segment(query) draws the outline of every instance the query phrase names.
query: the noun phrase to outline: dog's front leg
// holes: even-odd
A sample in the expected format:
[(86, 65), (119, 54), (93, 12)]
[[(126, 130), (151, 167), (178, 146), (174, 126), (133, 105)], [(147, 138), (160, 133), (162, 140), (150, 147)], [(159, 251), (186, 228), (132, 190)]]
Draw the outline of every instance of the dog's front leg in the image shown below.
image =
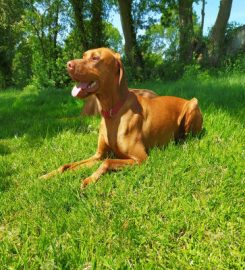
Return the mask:
[(67, 164), (64, 165), (55, 170), (51, 171), (51, 172), (44, 175), (39, 178), (43, 179), (47, 179), (54, 176), (58, 174), (60, 174), (68, 170), (77, 170), (83, 167), (88, 167), (92, 166), (98, 161), (103, 159), (105, 155), (109, 150), (108, 146), (105, 143), (103, 136), (99, 136), (98, 145), (97, 151), (96, 154), (91, 157), (87, 159), (71, 163)]
[(104, 174), (108, 171), (121, 169), (123, 167), (128, 165), (132, 165), (141, 163), (141, 161), (139, 161), (132, 159), (106, 159), (94, 173), (89, 177), (83, 180), (82, 184), (81, 185), (81, 189), (83, 189), (89, 184), (95, 182)]
[(52, 171), (51, 172), (44, 175), (39, 178), (43, 179), (47, 179), (52, 177), (58, 174), (60, 174), (68, 170), (77, 170), (83, 167), (87, 167), (92, 166), (98, 161), (102, 159), (101, 158), (102, 156), (100, 154), (96, 153), (95, 155), (87, 159), (71, 163), (63, 165), (57, 169)]

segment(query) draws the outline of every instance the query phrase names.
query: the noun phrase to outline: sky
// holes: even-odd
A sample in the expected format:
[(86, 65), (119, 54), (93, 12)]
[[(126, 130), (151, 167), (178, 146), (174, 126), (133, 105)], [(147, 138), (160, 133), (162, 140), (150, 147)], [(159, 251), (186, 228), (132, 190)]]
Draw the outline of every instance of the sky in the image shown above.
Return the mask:
[[(206, 0), (205, 13), (204, 30), (204, 34), (206, 35), (211, 27), (212, 27), (216, 19), (220, 2), (220, 0)], [(244, 24), (245, 26), (245, 0), (233, 0), (233, 1), (229, 22), (236, 22), (240, 24)], [(112, 15), (111, 21), (114, 26), (118, 29), (122, 36), (122, 29), (120, 20), (120, 16), (117, 12)], [(199, 17), (201, 16), (201, 3), (198, 5), (194, 4), (193, 7)]]
[[(205, 13), (204, 30), (204, 34), (208, 34), (208, 29), (212, 27), (215, 22), (218, 12), (220, 1), (221, 0), (207, 0), (206, 2)], [(229, 21), (229, 23), (234, 22), (236, 22), (240, 24), (245, 24), (245, 0), (233, 0), (233, 2), (230, 16)], [(195, 3), (193, 7), (200, 18), (201, 15), (201, 4), (197, 5)]]

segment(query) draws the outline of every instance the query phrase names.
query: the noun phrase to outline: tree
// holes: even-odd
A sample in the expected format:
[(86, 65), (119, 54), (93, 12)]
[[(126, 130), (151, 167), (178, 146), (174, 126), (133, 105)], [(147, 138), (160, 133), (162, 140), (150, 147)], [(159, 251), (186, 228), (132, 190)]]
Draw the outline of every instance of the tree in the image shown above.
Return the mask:
[(83, 50), (85, 51), (89, 49), (90, 48), (90, 44), (89, 40), (90, 40), (88, 28), (87, 29), (85, 19), (86, 15), (86, 11), (88, 8), (88, 1), (84, 0), (70, 0), (70, 2), (72, 6), (75, 20), (79, 35)]
[(180, 62), (186, 64), (192, 63), (190, 62), (192, 61), (193, 49), (192, 45), (193, 31), (192, 8), (193, 0), (179, 0), (179, 50), (180, 56), (179, 54)]
[(103, 22), (104, 26), (105, 35), (107, 38), (106, 42), (107, 42), (109, 47), (115, 51), (121, 53), (122, 51), (122, 37), (118, 29), (114, 27), (111, 23), (105, 21)]
[(67, 23), (67, 0), (39, 0), (37, 1), (28, 1), (28, 5), (25, 10), (25, 13), (23, 17), (23, 30), (24, 34), (22, 42), (23, 44), (27, 39), (32, 55), (32, 73), (34, 81), (41, 85), (46, 84), (58, 85), (57, 76), (57, 61), (62, 50), (60, 38), (64, 35)]
[(223, 53), (224, 46), (223, 48), (225, 36), (225, 32), (230, 15), (232, 4), (232, 0), (220, 0), (220, 5), (217, 17), (214, 25), (211, 31), (211, 33), (209, 43), (209, 58), (210, 64), (214, 65), (218, 64)]
[(125, 53), (128, 61), (131, 66), (137, 69), (141, 70), (143, 67), (143, 60), (141, 52), (139, 47), (137, 43), (136, 34), (136, 32), (134, 26), (132, 15), (132, 0), (118, 0), (119, 5), (120, 15), (122, 25), (125, 41)]
[(21, 29), (20, 25), (21, 17), (24, 11), (24, 5), (23, 1), (9, 0), (7, 4), (4, 0), (0, 0), (0, 10), (1, 14), (0, 19), (0, 37), (1, 35), (0, 42), (0, 85), (3, 89), (9, 86), (13, 83), (12, 78), (13, 69), (12, 71), (12, 65), (16, 50), (16, 46), (19, 42), (21, 37)]
[(200, 31), (200, 38), (204, 37), (203, 36), (204, 21), (205, 17), (205, 5), (206, 1), (205, 3), (206, 0), (202, 0), (201, 16), (201, 20)]
[(92, 30), (91, 36), (91, 40), (92, 42), (91, 47), (94, 48), (102, 47), (106, 47), (107, 43), (106, 40), (107, 39), (106, 36), (104, 27), (103, 22), (103, 15), (104, 9), (103, 0), (92, 0), (91, 9), (91, 16), (92, 14), (91, 23), (91, 32)]
[(107, 46), (107, 38), (105, 30), (105, 26), (103, 22), (105, 14), (105, 0), (94, 0), (90, 1), (86, 0), (69, 0), (72, 5), (75, 20), (83, 51), (93, 48)]

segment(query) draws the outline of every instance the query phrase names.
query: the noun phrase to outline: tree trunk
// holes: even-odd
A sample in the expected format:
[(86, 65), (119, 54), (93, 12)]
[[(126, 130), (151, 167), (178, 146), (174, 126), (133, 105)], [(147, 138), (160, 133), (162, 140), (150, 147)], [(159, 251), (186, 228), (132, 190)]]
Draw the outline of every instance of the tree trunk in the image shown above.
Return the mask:
[(210, 47), (209, 52), (210, 60), (210, 64), (214, 65), (218, 64), (223, 53), (223, 47), (225, 36), (225, 32), (230, 15), (232, 4), (232, 0), (221, 0), (220, 3), (219, 11), (214, 25), (211, 32), (210, 41)]
[(143, 67), (143, 59), (139, 48), (137, 44), (136, 35), (136, 34), (133, 23), (132, 12), (132, 0), (118, 0), (119, 5), (120, 15), (125, 41), (125, 53), (128, 61), (131, 66), (141, 70)]
[(56, 62), (58, 58), (58, 51), (57, 42), (59, 30), (59, 18), (61, 6), (61, 2), (59, 1), (56, 2), (54, 9), (54, 19), (51, 25), (52, 27), (53, 25), (53, 34), (51, 35), (51, 39), (52, 39), (50, 44), (51, 46), (51, 50), (50, 50), (52, 54), (50, 55), (51, 59), (52, 63), (53, 61), (52, 67), (48, 67), (51, 71), (51, 77), (55, 82), (56, 80), (55, 76), (56, 72), (55, 73), (57, 65)]
[(78, 30), (82, 46), (85, 51), (89, 49), (89, 44), (88, 40), (89, 40), (88, 36), (88, 32), (86, 29), (84, 22), (84, 17), (83, 15), (85, 10), (84, 9), (84, 0), (70, 0), (70, 1), (72, 5), (75, 18), (75, 20)]
[(91, 12), (92, 16), (91, 22), (92, 36), (91, 34), (92, 42), (92, 48), (96, 48), (106, 46), (105, 37), (103, 26), (102, 17), (103, 19), (103, 0), (92, 0), (91, 8)]
[(192, 8), (193, 0), (179, 0), (179, 31), (180, 41), (179, 48), (180, 54), (179, 58), (181, 63), (186, 64), (190, 64), (192, 61), (193, 50), (192, 45), (193, 31), (192, 10)]
[(62, 4), (58, 2), (56, 5), (55, 9), (54, 26), (53, 40), (54, 56), (55, 61), (57, 60), (58, 56), (57, 45), (57, 41), (59, 29), (59, 23), (60, 7), (61, 9), (60, 4)]
[(206, 57), (206, 44), (203, 38), (203, 33), (205, 14), (205, 6), (206, 0), (202, 0), (201, 18), (201, 22), (199, 30), (197, 37), (192, 40), (192, 45), (193, 45), (192, 49), (193, 51), (193, 55), (195, 59), (199, 64), (203, 64), (203, 62)]
[(202, 0), (202, 4), (201, 15), (201, 19), (200, 34), (201, 39), (203, 36), (204, 21), (205, 15), (205, 1), (207, 0)]

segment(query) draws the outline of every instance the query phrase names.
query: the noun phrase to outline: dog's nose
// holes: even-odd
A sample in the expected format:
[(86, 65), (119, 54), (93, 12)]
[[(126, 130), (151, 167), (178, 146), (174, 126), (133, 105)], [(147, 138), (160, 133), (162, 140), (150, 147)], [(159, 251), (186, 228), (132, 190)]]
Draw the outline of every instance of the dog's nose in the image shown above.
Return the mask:
[(75, 65), (73, 61), (68, 61), (67, 64), (67, 68), (69, 72), (73, 72), (75, 69)]

